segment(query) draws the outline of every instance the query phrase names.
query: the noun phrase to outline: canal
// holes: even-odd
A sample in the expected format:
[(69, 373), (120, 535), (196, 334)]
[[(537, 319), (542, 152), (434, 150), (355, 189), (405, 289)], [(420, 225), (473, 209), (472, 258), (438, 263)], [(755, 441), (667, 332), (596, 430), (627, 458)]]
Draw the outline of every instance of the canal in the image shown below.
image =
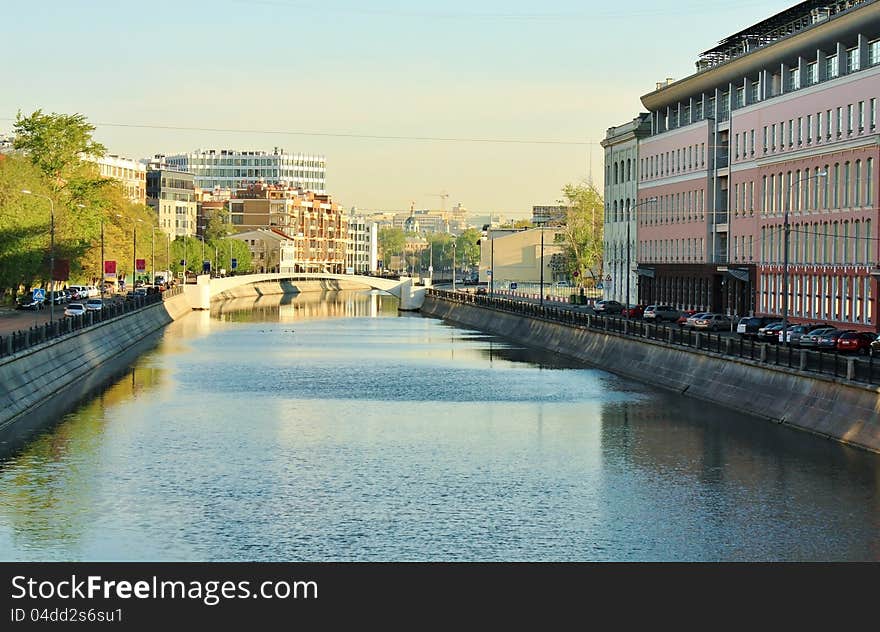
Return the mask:
[(339, 560), (880, 560), (880, 457), (664, 392), (547, 354), (415, 315), (398, 315), (394, 298), (373, 293), (344, 293), (227, 302), (169, 325), (160, 344), (120, 379), (0, 465), (0, 560), (213, 560), (304, 561)]

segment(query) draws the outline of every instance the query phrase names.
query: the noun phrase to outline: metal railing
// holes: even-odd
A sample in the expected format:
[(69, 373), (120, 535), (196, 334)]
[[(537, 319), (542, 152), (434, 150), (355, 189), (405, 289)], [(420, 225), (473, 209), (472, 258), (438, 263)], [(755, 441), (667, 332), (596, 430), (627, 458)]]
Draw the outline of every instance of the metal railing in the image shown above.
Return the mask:
[(455, 303), (475, 305), (532, 318), (540, 319), (634, 339), (650, 340), (673, 347), (682, 347), (694, 352), (751, 361), (761, 364), (809, 374), (814, 373), (865, 384), (880, 385), (880, 361), (872, 356), (862, 359), (836, 351), (797, 349), (789, 345), (774, 345), (710, 332), (694, 331), (679, 327), (620, 317), (596, 315), (566, 306), (530, 303), (509, 298), (433, 289), (428, 289), (428, 295)]
[(86, 311), (83, 315), (68, 316), (28, 328), (0, 336), (0, 357), (10, 356), (32, 347), (70, 334), (113, 319), (127, 315), (181, 294), (183, 290), (180, 285), (159, 293), (133, 297), (126, 300), (105, 304), (100, 310)]

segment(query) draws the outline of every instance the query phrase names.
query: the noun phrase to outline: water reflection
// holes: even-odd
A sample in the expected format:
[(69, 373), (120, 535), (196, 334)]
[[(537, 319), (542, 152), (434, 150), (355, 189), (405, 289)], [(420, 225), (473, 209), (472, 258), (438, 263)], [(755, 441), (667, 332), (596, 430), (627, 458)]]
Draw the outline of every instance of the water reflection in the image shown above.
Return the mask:
[(225, 302), (168, 326), (159, 349), (143, 357), (132, 371), (0, 468), (0, 559), (255, 560), (876, 560), (879, 556), (878, 457), (641, 385), (555, 356), (417, 316), (398, 317), (395, 299), (375, 293), (337, 292)]

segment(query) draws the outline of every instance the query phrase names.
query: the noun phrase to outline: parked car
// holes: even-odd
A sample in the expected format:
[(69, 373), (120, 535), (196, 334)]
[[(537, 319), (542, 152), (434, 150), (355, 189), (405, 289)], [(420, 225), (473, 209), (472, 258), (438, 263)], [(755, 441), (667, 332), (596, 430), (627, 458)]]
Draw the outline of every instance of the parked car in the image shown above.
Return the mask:
[(684, 327), (689, 328), (693, 328), (696, 320), (703, 318), (711, 314), (711, 312), (695, 312), (686, 318), (684, 323)]
[(703, 317), (695, 319), (693, 325), (694, 329), (699, 329), (713, 331), (725, 330), (729, 331), (731, 326), (731, 318), (723, 314), (713, 313), (707, 313)]
[(621, 314), (623, 312), (624, 306), (619, 302), (612, 300), (602, 300), (595, 303), (593, 307), (594, 312), (601, 315)]
[(878, 337), (870, 344), (869, 353), (872, 356), (876, 356), (880, 355), (880, 337)]
[(630, 305), (622, 311), (622, 315), (626, 317), (633, 318), (642, 318), (644, 313), (645, 305)]
[(88, 296), (88, 291), (86, 286), (72, 285), (68, 288), (71, 294), (71, 298), (74, 300), (85, 300)]
[(799, 341), (799, 347), (804, 348), (816, 348), (820, 336), (825, 333), (836, 328), (833, 327), (825, 326), (821, 326), (812, 330), (807, 334), (801, 337)]
[(832, 329), (833, 330), (827, 331), (819, 336), (816, 343), (816, 349), (825, 351), (828, 350), (833, 351), (837, 349), (837, 343), (840, 336), (850, 330)]
[(643, 318), (646, 320), (652, 320), (656, 322), (668, 321), (673, 322), (677, 320), (681, 316), (681, 312), (673, 307), (668, 305), (649, 305), (644, 309)]
[(780, 343), (794, 345), (798, 345), (802, 337), (808, 334), (811, 330), (815, 329), (815, 325), (809, 325), (799, 324), (799, 325), (790, 325), (784, 333), (780, 328), (778, 336)]
[[(480, 295), (487, 295), (488, 291), (487, 287), (483, 286), (479, 286), (476, 290), (475, 294)], [(129, 293), (132, 294), (134, 293)]]
[(143, 297), (147, 296), (148, 292), (148, 290), (146, 286), (142, 286), (135, 289), (134, 292), (137, 296), (141, 296)]
[(92, 299), (88, 299), (85, 303), (85, 307), (86, 311), (100, 311), (103, 307), (103, 301), (99, 298), (94, 298)]
[(783, 326), (781, 322), (773, 322), (759, 329), (756, 335), (756, 339), (760, 342), (775, 344), (779, 342), (779, 333)]
[(867, 332), (847, 331), (839, 336), (837, 340), (837, 350), (841, 352), (853, 352), (861, 355), (865, 355), (869, 353), (871, 345), (876, 339), (875, 335)]
[[(64, 290), (56, 290), (54, 294), (54, 305), (60, 305), (66, 303), (69, 299), (69, 294)], [(47, 293), (47, 300), (50, 295), (52, 293)]]
[(698, 313), (696, 310), (689, 309), (691, 310), (685, 310), (682, 312), (680, 312), (680, 315), (676, 321), (676, 323), (679, 327), (683, 327), (687, 324), (687, 320)]
[(64, 311), (64, 315), (69, 317), (76, 316), (80, 316), (84, 314), (86, 310), (84, 304), (77, 302), (73, 302), (68, 304)]
[(757, 338), (758, 331), (759, 329), (775, 322), (780, 322), (778, 318), (772, 317), (744, 317), (737, 323), (737, 333), (743, 338)]
[(19, 297), (16, 302), (16, 309), (34, 311), (43, 309), (45, 305), (45, 299), (34, 299), (32, 295), (24, 295), (26, 296)]

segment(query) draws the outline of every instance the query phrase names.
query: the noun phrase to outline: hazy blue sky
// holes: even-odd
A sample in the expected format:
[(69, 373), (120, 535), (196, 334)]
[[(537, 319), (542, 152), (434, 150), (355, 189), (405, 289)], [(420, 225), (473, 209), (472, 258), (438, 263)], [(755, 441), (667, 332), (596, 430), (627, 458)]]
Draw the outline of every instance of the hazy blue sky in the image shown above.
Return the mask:
[[(366, 208), (440, 207), (440, 198), (428, 194), (448, 191), (448, 206), (460, 201), (474, 211), (526, 212), (533, 204), (554, 203), (563, 184), (587, 179), (591, 162), (595, 182), (601, 186), (603, 156), (598, 144), (608, 127), (631, 120), (641, 109), (639, 98), (665, 77), (681, 78), (692, 73), (697, 55), (722, 38), (791, 5), (795, 0), (681, 0), (677, 4), (638, 0), (625, 3), (560, 0), (448, 0), (444, 3), (336, 0), (156, 0), (140, 3), (118, 0), (44, 0), (38, 3), (3, 0), (2, 27), (5, 55), (0, 70), (0, 130), (8, 131), (17, 111), (81, 112), (99, 126), (96, 135), (112, 152), (136, 158), (201, 148), (283, 149), (326, 155), (329, 191), (345, 205)], [(378, 139), (296, 134), (291, 132), (472, 139), (551, 140), (568, 144), (540, 144)], [(249, 130), (245, 133), (111, 127), (105, 123)]]

